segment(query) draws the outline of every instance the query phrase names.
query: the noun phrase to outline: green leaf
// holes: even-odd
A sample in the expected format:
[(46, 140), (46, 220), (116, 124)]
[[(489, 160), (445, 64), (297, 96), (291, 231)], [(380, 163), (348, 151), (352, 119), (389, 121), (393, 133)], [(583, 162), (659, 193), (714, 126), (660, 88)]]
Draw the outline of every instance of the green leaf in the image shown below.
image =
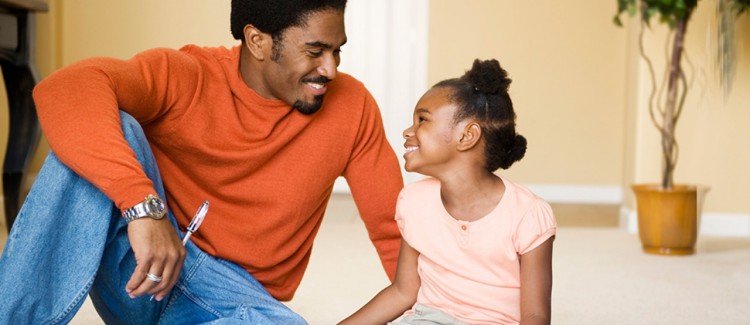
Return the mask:
[(623, 24), (619, 16), (619, 15), (614, 17), (613, 22), (616, 26), (622, 27), (623, 25)]
[[(629, 16), (636, 16), (639, 12), (642, 19), (648, 26), (653, 17), (658, 16), (659, 22), (666, 25), (670, 28), (675, 28), (677, 21), (688, 20), (697, 5), (699, 0), (617, 0), (618, 10), (614, 22), (617, 26), (623, 26), (620, 17), (626, 10)], [(742, 12), (750, 8), (750, 0), (731, 0), (742, 5), (737, 6), (736, 12)]]
[(637, 12), (638, 7), (636, 2), (634, 1), (632, 1), (628, 6), (628, 12), (630, 16), (634, 16)]

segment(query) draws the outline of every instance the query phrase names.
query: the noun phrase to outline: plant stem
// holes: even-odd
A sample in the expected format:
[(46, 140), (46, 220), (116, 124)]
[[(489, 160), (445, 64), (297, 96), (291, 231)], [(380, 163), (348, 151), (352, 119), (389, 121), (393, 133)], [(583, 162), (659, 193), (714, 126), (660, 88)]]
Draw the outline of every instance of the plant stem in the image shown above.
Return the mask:
[(662, 146), (664, 158), (664, 167), (662, 181), (662, 187), (665, 189), (671, 189), (673, 185), (673, 174), (676, 161), (676, 151), (675, 130), (676, 120), (678, 116), (677, 112), (680, 108), (676, 106), (682, 102), (678, 100), (680, 89), (678, 82), (683, 76), (681, 61), (684, 48), (684, 39), (689, 16), (684, 19), (677, 21), (675, 35), (672, 50), (672, 56), (669, 62), (669, 73), (667, 93), (662, 132)]

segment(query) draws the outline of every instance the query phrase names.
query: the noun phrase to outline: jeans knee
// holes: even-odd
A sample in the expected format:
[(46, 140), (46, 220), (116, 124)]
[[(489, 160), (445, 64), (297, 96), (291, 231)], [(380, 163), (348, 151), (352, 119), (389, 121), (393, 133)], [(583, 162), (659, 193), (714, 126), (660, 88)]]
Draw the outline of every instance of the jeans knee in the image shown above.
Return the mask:
[(132, 147), (140, 146), (140, 145), (148, 143), (146, 137), (140, 124), (134, 117), (124, 111), (120, 111), (120, 116), (122, 128), (126, 139)]

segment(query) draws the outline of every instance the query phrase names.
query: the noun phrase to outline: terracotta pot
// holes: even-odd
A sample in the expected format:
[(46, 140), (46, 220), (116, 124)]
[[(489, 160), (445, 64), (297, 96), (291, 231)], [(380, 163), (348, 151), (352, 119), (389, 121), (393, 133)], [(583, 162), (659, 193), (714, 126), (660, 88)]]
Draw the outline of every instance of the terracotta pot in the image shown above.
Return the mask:
[(666, 255), (685, 255), (694, 254), (697, 235), (700, 207), (697, 186), (676, 185), (670, 190), (666, 190), (657, 185), (635, 185), (631, 187), (635, 194), (637, 207), (639, 235), (643, 248), (646, 253)]

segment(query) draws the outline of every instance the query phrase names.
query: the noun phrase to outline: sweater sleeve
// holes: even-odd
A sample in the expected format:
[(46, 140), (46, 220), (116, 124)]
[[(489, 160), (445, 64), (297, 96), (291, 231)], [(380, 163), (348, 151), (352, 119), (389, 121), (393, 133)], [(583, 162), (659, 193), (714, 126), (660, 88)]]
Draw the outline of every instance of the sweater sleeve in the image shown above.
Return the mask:
[(94, 58), (85, 60), (59, 70), (43, 80), (36, 86), (33, 92), (41, 127), (52, 150), (64, 164), (105, 193), (121, 210), (140, 201), (149, 193), (155, 193), (152, 183), (146, 176), (133, 151), (124, 139), (119, 116), (120, 108), (132, 115), (143, 125), (159, 119), (174, 105), (178, 98), (170, 95), (182, 93), (194, 83), (185, 72), (191, 69), (191, 62), (187, 57), (174, 50), (161, 49), (144, 52), (129, 60), (121, 60), (110, 58)]
[(398, 161), (392, 148), (386, 138), (381, 116), (377, 104), (368, 91), (364, 103), (365, 107), (353, 153), (344, 175), (349, 185), (358, 210), (387, 274), (392, 282), (394, 278), (400, 245), (400, 234), (394, 218), (397, 198), (403, 184)]

